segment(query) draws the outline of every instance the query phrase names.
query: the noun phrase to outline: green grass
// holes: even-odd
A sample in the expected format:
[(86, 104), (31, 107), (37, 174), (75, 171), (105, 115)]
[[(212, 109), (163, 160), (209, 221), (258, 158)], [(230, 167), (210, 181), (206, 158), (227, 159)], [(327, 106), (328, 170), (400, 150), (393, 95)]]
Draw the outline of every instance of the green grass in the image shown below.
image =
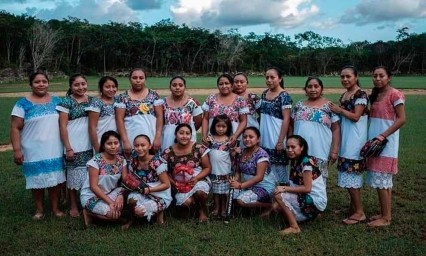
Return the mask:
[[(25, 182), (19, 167), (13, 164), (11, 151), (0, 153), (0, 225), (1, 229), (0, 246), (2, 255), (58, 255), (71, 254), (140, 255), (327, 255), (426, 255), (426, 205), (424, 201), (426, 194), (426, 135), (425, 96), (409, 95), (406, 99), (407, 124), (401, 129), (399, 168), (399, 174), (395, 177), (392, 201), (392, 226), (375, 229), (367, 228), (365, 224), (350, 226), (341, 225), (344, 214), (335, 214), (334, 210), (348, 206), (348, 196), (346, 191), (336, 186), (336, 173), (333, 166), (329, 180), (328, 187), (329, 204), (325, 212), (315, 221), (301, 225), (302, 233), (282, 240), (277, 232), (283, 225), (280, 215), (264, 221), (255, 215), (247, 217), (237, 217), (227, 226), (220, 222), (213, 221), (204, 225), (199, 225), (193, 220), (179, 220), (167, 212), (165, 217), (166, 225), (162, 227), (142, 221), (123, 233), (117, 224), (101, 225), (88, 230), (83, 229), (82, 220), (67, 218), (59, 220), (48, 215), (44, 220), (37, 222), (30, 220), (33, 209), (31, 194), (25, 189)], [(367, 217), (378, 213), (378, 201), (376, 191), (366, 187), (362, 189), (362, 197)], [(8, 122), (1, 122), (0, 130), (4, 130)], [(331, 100), (335, 99), (338, 95), (332, 95)]]
[[(397, 76), (393, 78), (392, 83), (396, 88), (405, 89), (426, 89), (426, 76)], [(216, 88), (216, 77), (186, 77), (188, 88)], [(16, 82), (0, 84), (0, 93), (13, 92), (26, 92), (29, 90), (27, 81), (23, 82)], [(148, 87), (155, 89), (167, 89), (169, 86), (169, 82), (170, 78), (160, 77), (149, 77), (146, 83)], [(285, 86), (291, 88), (303, 88), (307, 77), (284, 77)], [(68, 88), (68, 83), (66, 79), (53, 79), (50, 83), (49, 91), (66, 91)], [(340, 88), (341, 86), (339, 77), (320, 77), (323, 81), (325, 88)], [(252, 87), (265, 87), (265, 79), (261, 76), (249, 77), (249, 85)], [(88, 80), (89, 90), (96, 91), (99, 78), (91, 76), (93, 77), (87, 77)], [(371, 77), (360, 77), (360, 83), (365, 88), (372, 88), (372, 81)], [(129, 83), (128, 78), (118, 77), (119, 89), (125, 89), (129, 87)]]

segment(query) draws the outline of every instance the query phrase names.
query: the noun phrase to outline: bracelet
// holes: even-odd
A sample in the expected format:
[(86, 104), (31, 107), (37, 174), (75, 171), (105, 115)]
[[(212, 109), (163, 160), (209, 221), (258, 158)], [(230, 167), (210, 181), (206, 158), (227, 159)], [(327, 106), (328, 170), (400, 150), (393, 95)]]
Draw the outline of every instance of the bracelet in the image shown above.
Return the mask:
[(66, 152), (74, 151), (73, 150), (71, 147), (70, 149), (66, 149)]
[(241, 191), (242, 187), (242, 183), (240, 183), (239, 188)]

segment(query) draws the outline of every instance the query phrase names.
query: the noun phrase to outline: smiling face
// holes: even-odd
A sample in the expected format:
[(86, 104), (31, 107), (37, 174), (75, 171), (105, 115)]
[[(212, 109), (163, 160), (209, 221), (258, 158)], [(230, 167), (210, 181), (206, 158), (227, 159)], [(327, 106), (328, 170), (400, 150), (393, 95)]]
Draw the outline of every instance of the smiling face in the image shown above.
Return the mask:
[(143, 136), (139, 136), (137, 137), (136, 137), (133, 143), (134, 149), (138, 156), (138, 157), (142, 158), (149, 154), (149, 150), (151, 149), (151, 145), (147, 138)]
[(322, 94), (323, 89), (317, 79), (310, 79), (305, 88), (306, 95), (307, 95), (309, 99), (314, 100), (320, 98)]
[(227, 77), (221, 77), (219, 80), (217, 85), (220, 93), (222, 95), (230, 95), (228, 94), (232, 93), (232, 84)]
[(115, 83), (114, 82), (110, 80), (106, 80), (102, 87), (102, 97), (109, 99), (112, 99), (115, 95), (117, 91), (117, 87)]
[(87, 82), (83, 77), (79, 76), (75, 78), (71, 85), (71, 89), (74, 96), (79, 97), (85, 96), (85, 95), (87, 91)]
[(42, 97), (46, 95), (48, 91), (48, 80), (45, 75), (39, 74), (35, 76), (31, 83), (31, 86), (32, 92), (35, 96)]
[(373, 81), (375, 88), (382, 89), (383, 89), (390, 85), (391, 78), (387, 72), (384, 68), (376, 68), (373, 73)]
[(252, 148), (258, 145), (259, 141), (260, 141), (260, 137), (258, 135), (254, 130), (250, 129), (246, 129), (243, 134), (243, 142), (246, 148)]
[(286, 149), (287, 156), (289, 159), (293, 159), (298, 158), (302, 155), (303, 150), (303, 146), (301, 146), (298, 140), (294, 138), (291, 138), (287, 140)]
[(280, 78), (277, 71), (275, 69), (271, 69), (267, 71), (265, 75), (266, 83), (267, 87), (270, 89), (274, 89), (281, 86), (280, 85), (280, 84), (282, 80), (282, 77)]
[(350, 69), (351, 68), (347, 68), (342, 70), (340, 75), (340, 79), (342, 86), (348, 90), (350, 90), (355, 86), (357, 86), (358, 77), (355, 75), (354, 70)]
[(180, 97), (184, 95), (185, 94), (185, 90), (186, 88), (185, 84), (183, 80), (179, 78), (173, 79), (170, 85), (170, 90), (173, 96), (178, 97)]
[(183, 126), (176, 132), (175, 137), (176, 135), (176, 142), (182, 146), (187, 145), (190, 143), (191, 143), (192, 133), (191, 129), (185, 126)]
[(248, 83), (246, 78), (244, 75), (240, 74), (241, 75), (236, 75), (234, 78), (233, 89), (234, 93), (240, 95), (246, 92)]
[(110, 155), (117, 155), (119, 151), (120, 143), (118, 139), (115, 136), (111, 136), (105, 141), (104, 145), (105, 153), (109, 154)]
[(131, 85), (131, 86), (134, 91), (140, 91), (144, 89), (145, 85), (146, 78), (145, 73), (141, 70), (137, 69), (132, 72), (130, 78), (129, 77)]

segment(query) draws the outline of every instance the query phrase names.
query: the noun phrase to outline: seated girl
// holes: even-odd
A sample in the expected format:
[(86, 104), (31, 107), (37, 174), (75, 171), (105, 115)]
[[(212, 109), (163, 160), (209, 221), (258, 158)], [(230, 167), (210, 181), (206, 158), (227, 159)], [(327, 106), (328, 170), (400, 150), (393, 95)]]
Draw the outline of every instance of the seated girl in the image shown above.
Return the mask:
[(287, 155), (290, 160), (290, 186), (278, 186), (274, 192), (275, 200), (273, 208), (283, 213), (284, 217), (290, 226), (280, 231), (282, 235), (292, 234), (301, 232), (298, 222), (314, 219), (319, 213), (325, 210), (327, 201), (326, 187), (315, 158), (308, 155), (308, 145), (305, 139), (298, 135), (288, 136), (287, 143)]
[(123, 190), (119, 185), (119, 180), (127, 175), (127, 165), (125, 159), (118, 154), (120, 145), (120, 137), (118, 133), (114, 131), (106, 131), (101, 138), (99, 152), (90, 160), (87, 163), (88, 170), (86, 179), (81, 190), (80, 199), (83, 209), (84, 222), (86, 229), (91, 223), (93, 217), (103, 220), (118, 220), (122, 212), (124, 199), (122, 194)]

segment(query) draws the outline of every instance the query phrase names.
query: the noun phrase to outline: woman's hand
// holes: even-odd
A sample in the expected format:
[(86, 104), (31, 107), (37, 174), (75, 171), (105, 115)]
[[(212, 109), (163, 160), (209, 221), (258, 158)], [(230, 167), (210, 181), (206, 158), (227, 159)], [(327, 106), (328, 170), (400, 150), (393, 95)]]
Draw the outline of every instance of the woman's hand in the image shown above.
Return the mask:
[(232, 135), (229, 139), (229, 145), (234, 146), (236, 145), (237, 139), (235, 136), (236, 135)]
[(331, 111), (337, 114), (341, 114), (343, 110), (340, 106), (337, 105), (332, 102), (329, 102), (328, 105)]
[(231, 179), (229, 180), (231, 188), (238, 189), (242, 189), (242, 183), (234, 179)]
[(329, 161), (331, 165), (335, 163), (338, 157), (338, 156), (337, 152), (332, 152), (331, 154), (330, 152)]
[(19, 165), (23, 165), (22, 164), (24, 160), (24, 157), (21, 150), (18, 150), (14, 151), (14, 160), (15, 164)]
[(286, 186), (277, 186), (274, 191), (273, 194), (275, 195), (286, 192)]
[(203, 136), (202, 141), (203, 144), (208, 147), (209, 145), (210, 139), (209, 141), (208, 136)]
[(120, 211), (123, 209), (124, 202), (124, 198), (122, 194), (120, 194), (116, 199), (115, 204), (117, 209)]
[(123, 152), (125, 155), (126, 156), (130, 156), (131, 154), (131, 145), (129, 141), (127, 140), (123, 140)]
[(196, 176), (195, 176), (191, 178), (188, 183), (189, 184), (192, 186), (195, 186), (196, 184), (199, 180), (200, 179)]
[(154, 151), (156, 152), (160, 150), (161, 146), (161, 137), (157, 137), (157, 135), (154, 139), (153, 146), (152, 146)]
[(282, 142), (278, 142), (276, 145), (275, 149), (276, 149), (278, 155), (281, 155), (284, 150), (284, 146)]
[(72, 148), (68, 149), (66, 149), (66, 160), (69, 161), (73, 161), (74, 159), (74, 152)]

